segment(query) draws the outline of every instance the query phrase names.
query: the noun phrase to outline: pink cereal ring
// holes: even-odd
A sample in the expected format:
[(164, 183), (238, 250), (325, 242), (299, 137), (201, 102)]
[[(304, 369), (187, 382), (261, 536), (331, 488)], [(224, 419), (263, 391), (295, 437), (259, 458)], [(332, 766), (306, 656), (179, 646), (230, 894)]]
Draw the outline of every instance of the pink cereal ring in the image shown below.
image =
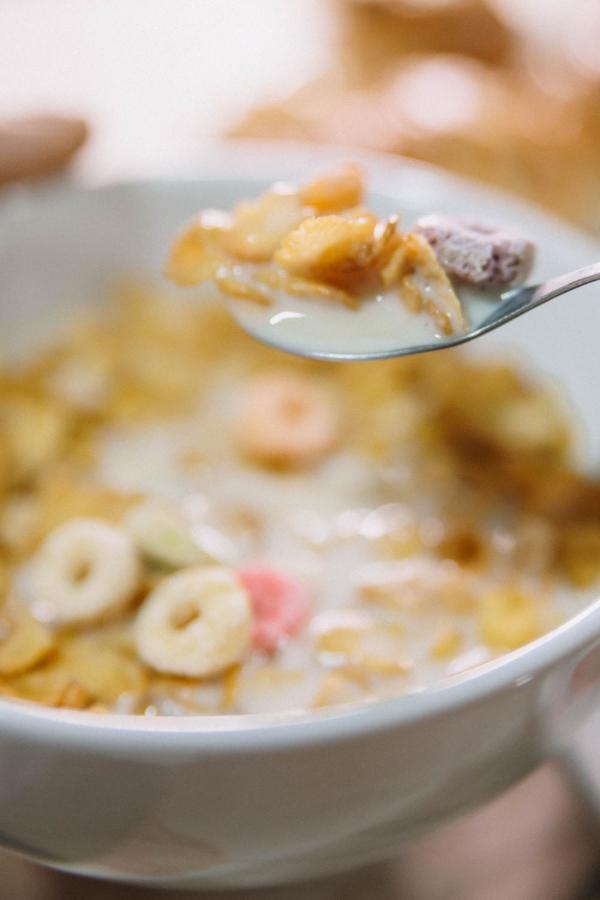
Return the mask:
[(307, 619), (310, 605), (308, 594), (304, 586), (289, 576), (264, 563), (256, 563), (237, 569), (237, 576), (248, 593), (254, 615), (253, 642), (255, 648), (268, 653), (274, 653), (284, 639), (297, 633)]

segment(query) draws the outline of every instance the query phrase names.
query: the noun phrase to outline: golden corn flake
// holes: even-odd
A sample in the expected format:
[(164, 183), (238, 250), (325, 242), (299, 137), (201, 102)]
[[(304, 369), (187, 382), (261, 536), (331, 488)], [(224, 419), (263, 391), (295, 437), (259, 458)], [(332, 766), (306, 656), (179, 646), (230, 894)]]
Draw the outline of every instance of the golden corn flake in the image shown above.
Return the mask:
[(319, 215), (339, 212), (357, 206), (361, 203), (364, 188), (362, 176), (360, 170), (355, 165), (347, 165), (334, 172), (316, 177), (301, 188), (300, 195), (303, 205), (313, 208)]
[(455, 626), (447, 626), (439, 630), (430, 648), (430, 654), (432, 658), (437, 661), (445, 661), (451, 659), (460, 652), (463, 642), (463, 638), (461, 633)]
[(31, 670), (49, 656), (55, 647), (55, 643), (50, 632), (27, 613), (23, 610), (0, 612), (0, 676), (13, 676)]
[(542, 623), (538, 608), (539, 600), (521, 590), (514, 588), (502, 588), (490, 592), (481, 598), (478, 618), (481, 638), (491, 648), (505, 651), (515, 649), (538, 637), (542, 632)]

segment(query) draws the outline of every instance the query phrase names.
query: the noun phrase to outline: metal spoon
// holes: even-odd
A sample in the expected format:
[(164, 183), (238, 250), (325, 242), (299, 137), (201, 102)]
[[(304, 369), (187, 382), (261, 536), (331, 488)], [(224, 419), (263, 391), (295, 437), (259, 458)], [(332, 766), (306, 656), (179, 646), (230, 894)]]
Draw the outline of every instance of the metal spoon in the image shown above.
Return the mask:
[(307, 344), (289, 344), (279, 338), (276, 330), (272, 329), (268, 331), (253, 326), (252, 322), (239, 313), (239, 309), (231, 308), (240, 325), (254, 337), (266, 344), (295, 355), (324, 360), (374, 360), (418, 354), (461, 345), (487, 334), (558, 296), (600, 279), (600, 261), (570, 273), (553, 278), (537, 285), (525, 285), (504, 292), (494, 304), (493, 312), (476, 322), (470, 330), (447, 338), (437, 336), (435, 342), (418, 344), (405, 344), (391, 349), (357, 350), (346, 350), (337, 346), (334, 351), (320, 346), (316, 349)]

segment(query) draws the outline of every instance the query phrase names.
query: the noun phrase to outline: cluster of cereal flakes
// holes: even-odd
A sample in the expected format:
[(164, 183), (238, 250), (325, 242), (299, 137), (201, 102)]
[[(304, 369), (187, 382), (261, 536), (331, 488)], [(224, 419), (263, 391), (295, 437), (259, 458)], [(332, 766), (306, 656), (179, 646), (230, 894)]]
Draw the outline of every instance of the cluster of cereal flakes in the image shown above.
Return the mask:
[[(473, 647), (485, 648), (484, 659), (519, 647), (556, 625), (561, 616), (553, 600), (555, 587), (589, 588), (600, 579), (600, 483), (577, 474), (569, 465), (570, 428), (555, 398), (504, 364), (473, 362), (456, 353), (358, 367), (290, 361), (282, 371), (281, 357), (244, 337), (219, 309), (186, 306), (140, 286), (126, 287), (102, 318), (81, 322), (61, 344), (24, 367), (0, 375), (0, 693), (57, 707), (102, 711), (198, 713), (251, 710), (257, 693), (318, 707), (400, 694), (426, 663), (441, 677), (468, 666)], [(350, 452), (358, 455), (380, 479), (376, 507), (400, 501), (404, 510), (425, 496), (435, 502), (435, 516), (425, 511), (388, 520), (378, 511), (377, 527), (357, 529), (385, 570), (363, 579), (347, 602), (355, 616), (322, 618), (319, 596), (312, 596), (313, 618), (308, 620), (304, 593), (269, 570), (231, 570), (200, 549), (181, 525), (153, 499), (112, 488), (98, 480), (96, 461), (99, 444), (109, 429), (136, 427), (200, 409), (215, 376), (229, 365), (239, 380), (239, 405), (223, 425), (232, 460), (283, 479), (303, 473), (308, 477)], [(57, 558), (72, 560), (71, 585), (88, 583), (90, 559), (103, 561), (105, 552), (119, 583), (92, 584), (83, 609), (69, 606), (70, 591), (53, 592), (51, 574)], [(204, 596), (208, 580), (220, 599), (213, 632), (201, 631), (213, 607), (189, 605), (190, 596)], [(304, 663), (283, 662), (289, 637), (304, 645)], [(406, 637), (419, 632), (423, 658), (409, 651)], [(19, 573), (33, 560), (38, 571), (24, 587)], [(264, 524), (255, 512), (242, 526), (259, 534)], [(238, 235), (241, 247), (253, 224), (250, 210)], [(348, 536), (314, 538), (316, 550)], [(91, 557), (76, 556), (84, 541), (94, 550)], [(303, 665), (312, 667), (309, 691)], [(316, 186), (312, 203), (325, 203)]]

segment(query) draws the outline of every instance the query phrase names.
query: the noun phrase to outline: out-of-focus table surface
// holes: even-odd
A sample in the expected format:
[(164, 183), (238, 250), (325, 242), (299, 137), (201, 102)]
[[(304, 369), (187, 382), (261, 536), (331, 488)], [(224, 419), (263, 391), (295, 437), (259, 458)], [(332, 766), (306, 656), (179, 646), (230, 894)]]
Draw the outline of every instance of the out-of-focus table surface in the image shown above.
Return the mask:
[[(321, 0), (123, 0), (108, 5), (105, 0), (53, 0), (50, 10), (47, 0), (0, 0), (0, 116), (49, 108), (84, 114), (96, 132), (78, 167), (84, 174), (103, 178), (193, 167), (200, 160), (202, 143), (219, 133), (255, 102), (279, 99), (330, 63), (331, 23), (329, 6)], [(253, 900), (450, 900), (576, 900), (590, 883), (597, 849), (583, 812), (549, 770), (543, 770), (491, 807), (400, 852), (398, 862), (326, 884), (237, 895)], [(47, 871), (17, 858), (0, 853), (0, 900), (132, 900), (148, 896), (161, 900), (190, 896), (99, 883)], [(533, 18), (541, 13), (543, 26), (551, 22), (551, 10), (563, 0), (496, 0), (515, 15)]]
[[(281, 100), (306, 81), (331, 66), (334, 26), (331, 4), (325, 0), (118, 0), (52, 0), (51, 14), (46, 0), (0, 0), (0, 116), (53, 108), (88, 116), (95, 132), (81, 160), (81, 170), (103, 178), (191, 167), (198, 161), (202, 142), (229, 127), (254, 103)], [(517, 22), (534, 23), (535, 31), (550, 36), (557, 25), (556, 11), (568, 5), (568, 0), (492, 0)]]

